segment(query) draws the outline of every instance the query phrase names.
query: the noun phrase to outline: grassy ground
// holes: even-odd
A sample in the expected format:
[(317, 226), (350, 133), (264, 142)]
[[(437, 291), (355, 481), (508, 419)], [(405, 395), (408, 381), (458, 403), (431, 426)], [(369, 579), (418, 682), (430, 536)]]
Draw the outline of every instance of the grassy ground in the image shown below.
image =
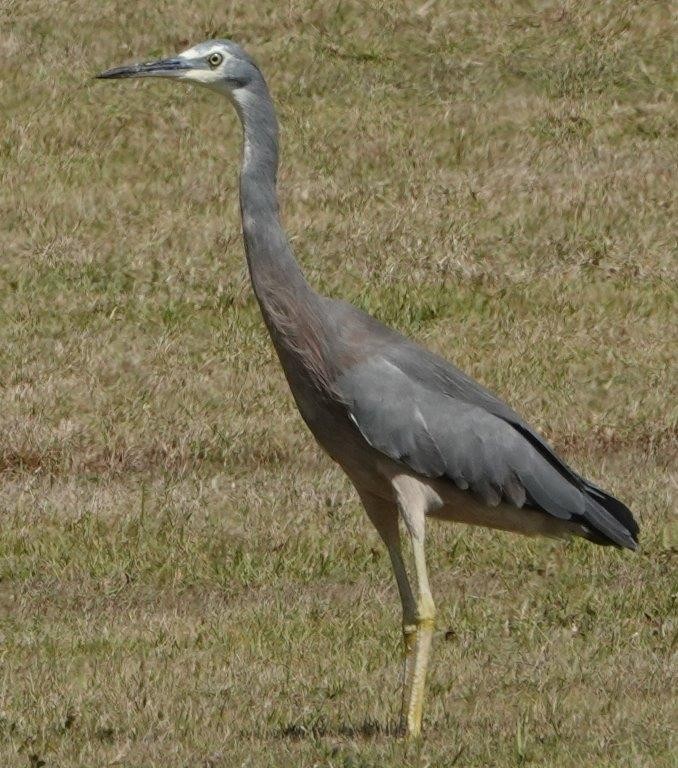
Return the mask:
[[(224, 3), (12, 1), (0, 4), (0, 473), (0, 765), (7, 766), (255, 766), (670, 766), (676, 585), (669, 517), (675, 485), (676, 432), (674, 180), (675, 138), (668, 2), (478, 3), (474, 1)], [(430, 568), (439, 610), (424, 741), (409, 747), (391, 738), (398, 700), (400, 609), (386, 557), (344, 476), (317, 450), (293, 406), (248, 286), (240, 240), (236, 186), (240, 136), (235, 117), (214, 95), (166, 83), (100, 83), (89, 78), (102, 68), (175, 50), (218, 34), (247, 44), (268, 75), (283, 125), (282, 201), (294, 248), (313, 282), (328, 293), (349, 298), (449, 357), (515, 405), (579, 468), (630, 503), (642, 523), (642, 548), (638, 555), (433, 524), (430, 533)]]

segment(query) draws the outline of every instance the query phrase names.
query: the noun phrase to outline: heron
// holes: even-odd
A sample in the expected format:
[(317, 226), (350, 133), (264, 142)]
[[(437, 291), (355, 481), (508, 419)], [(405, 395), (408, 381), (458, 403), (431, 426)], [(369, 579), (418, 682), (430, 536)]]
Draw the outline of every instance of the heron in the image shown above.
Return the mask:
[[(403, 667), (400, 731), (410, 739), (420, 736), (427, 670), (435, 624), (435, 607), (426, 566), (425, 537), (429, 517), (529, 535), (560, 538), (581, 537), (597, 544), (636, 550), (639, 527), (628, 506), (572, 469), (515, 410), (448, 361), (343, 300), (321, 295), (309, 284), (293, 254), (281, 221), (277, 194), (278, 126), (274, 105), (262, 72), (248, 53), (229, 39), (203, 41), (172, 57), (109, 69), (96, 76), (103, 79), (154, 77), (199, 84), (227, 97), (238, 112), (243, 134), (239, 183), (240, 209), (246, 259), (253, 291), (299, 412), (318, 443), (346, 473), (388, 551), (402, 607)], [(403, 554), (403, 534), (410, 543)]]

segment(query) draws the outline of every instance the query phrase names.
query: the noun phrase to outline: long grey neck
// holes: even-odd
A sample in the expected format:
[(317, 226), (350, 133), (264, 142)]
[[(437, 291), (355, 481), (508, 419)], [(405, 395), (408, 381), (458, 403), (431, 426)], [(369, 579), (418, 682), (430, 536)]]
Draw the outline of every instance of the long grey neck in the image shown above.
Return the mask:
[(240, 201), (243, 231), (247, 260), (253, 287), (268, 326), (273, 334), (275, 324), (286, 324), (294, 319), (295, 305), (309, 302), (315, 296), (294, 257), (280, 222), (276, 186), (278, 159), (278, 126), (273, 104), (263, 77), (256, 77), (245, 87), (236, 90), (232, 95), (242, 123), (244, 135), (240, 181)]

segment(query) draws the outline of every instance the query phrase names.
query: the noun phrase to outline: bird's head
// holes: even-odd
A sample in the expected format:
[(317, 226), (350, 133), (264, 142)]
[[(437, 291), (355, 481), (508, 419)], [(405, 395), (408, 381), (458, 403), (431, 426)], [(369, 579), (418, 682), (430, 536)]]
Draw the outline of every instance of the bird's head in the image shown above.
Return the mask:
[(260, 76), (259, 70), (247, 53), (236, 44), (228, 40), (210, 40), (198, 44), (170, 58), (163, 59), (113, 68), (100, 73), (97, 77), (103, 79), (154, 77), (169, 78), (196, 83), (229, 95), (241, 88), (247, 87), (253, 79)]

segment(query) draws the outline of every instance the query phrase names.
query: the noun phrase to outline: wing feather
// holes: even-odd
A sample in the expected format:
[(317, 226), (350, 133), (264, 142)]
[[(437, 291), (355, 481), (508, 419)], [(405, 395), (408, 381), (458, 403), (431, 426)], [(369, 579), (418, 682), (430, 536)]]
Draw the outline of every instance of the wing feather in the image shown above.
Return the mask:
[(554, 454), (546, 443), (518, 418), (511, 409), (463, 374), (456, 378), (456, 368), (444, 372), (436, 361), (433, 379), (403, 371), (397, 354), (375, 356), (346, 370), (335, 383), (353, 421), (366, 441), (381, 453), (426, 477), (447, 478), (491, 507), (504, 501), (519, 507), (527, 505), (563, 520), (578, 520), (592, 525), (615, 543), (626, 546), (633, 543), (626, 528), (587, 492), (588, 485)]

